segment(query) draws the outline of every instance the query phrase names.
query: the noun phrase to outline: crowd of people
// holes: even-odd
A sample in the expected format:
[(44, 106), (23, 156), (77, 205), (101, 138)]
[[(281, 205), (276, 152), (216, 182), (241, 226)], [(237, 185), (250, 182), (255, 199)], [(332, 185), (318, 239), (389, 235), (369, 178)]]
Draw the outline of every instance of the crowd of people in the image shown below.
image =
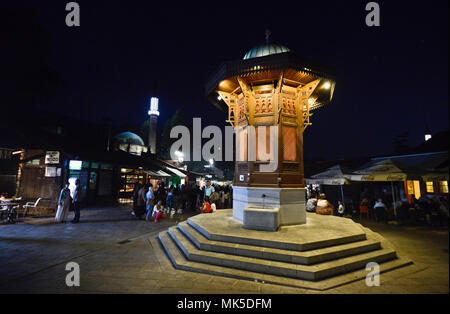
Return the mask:
[(209, 180), (205, 185), (201, 187), (197, 184), (183, 184), (176, 186), (167, 186), (162, 182), (158, 183), (155, 187), (152, 184), (144, 185), (136, 183), (133, 194), (133, 214), (140, 219), (152, 220), (156, 222), (168, 216), (172, 217), (177, 214), (181, 214), (184, 212), (190, 212), (211, 213), (218, 209), (232, 208), (232, 190), (231, 186), (212, 185)]
[(391, 199), (380, 197), (373, 199), (368, 196), (363, 194), (358, 207), (351, 199), (344, 205), (343, 201), (338, 201), (336, 206), (327, 200), (326, 195), (322, 193), (318, 196), (313, 194), (308, 200), (306, 206), (307, 211), (322, 215), (329, 215), (342, 216), (364, 219), (370, 219), (379, 222), (395, 221), (403, 223), (407, 223), (420, 224), (434, 226), (448, 226), (449, 216), (449, 209), (448, 198), (445, 196), (436, 196), (432, 197), (422, 196), (417, 200), (414, 196), (411, 202), (399, 199), (394, 203)]

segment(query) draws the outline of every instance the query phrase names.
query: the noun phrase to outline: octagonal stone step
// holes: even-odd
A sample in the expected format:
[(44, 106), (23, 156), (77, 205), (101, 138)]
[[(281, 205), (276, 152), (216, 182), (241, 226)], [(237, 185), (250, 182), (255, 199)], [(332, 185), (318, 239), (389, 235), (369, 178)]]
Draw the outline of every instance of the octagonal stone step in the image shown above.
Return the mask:
[(385, 248), (353, 256), (343, 258), (314, 265), (298, 265), (294, 264), (240, 256), (199, 250), (175, 227), (171, 227), (168, 231), (169, 235), (188, 260), (192, 261), (221, 266), (273, 275), (314, 281), (319, 280), (355, 270), (364, 268), (367, 263), (373, 262), (380, 263), (395, 259), (397, 257), (395, 251), (390, 248)]
[[(201, 263), (188, 260), (181, 252), (166, 231), (159, 233), (158, 238), (150, 240), (154, 246), (159, 242), (172, 264), (176, 269), (193, 272), (211, 275), (250, 281), (255, 281), (263, 283), (272, 284), (283, 286), (308, 289), (322, 291), (343, 285), (355, 281), (364, 279), (367, 275), (367, 271), (364, 269), (354, 271), (318, 281), (317, 282), (293, 278), (283, 277), (236, 269), (214, 265)], [(404, 267), (412, 264), (412, 261), (406, 258), (399, 258), (394, 260), (386, 262), (380, 264), (380, 273), (382, 273)]]
[(188, 218), (187, 223), (208, 239), (215, 241), (279, 249), (299, 251), (306, 251), (311, 250), (358, 241), (366, 240), (366, 234), (362, 228), (349, 219), (332, 216), (324, 216), (307, 213), (308, 223), (303, 225), (287, 227), (282, 227), (276, 232), (272, 232), (243, 229), (242, 223), (234, 219), (231, 210), (221, 210), (211, 214), (198, 215)]
[(381, 245), (379, 239), (370, 239), (313, 250), (301, 252), (297, 251), (269, 248), (263, 248), (256, 246), (215, 241), (209, 240), (201, 234), (194, 228), (186, 222), (178, 223), (178, 229), (200, 250), (257, 258), (290, 263), (306, 265), (310, 265), (339, 258), (350, 256), (375, 250), (380, 249)]

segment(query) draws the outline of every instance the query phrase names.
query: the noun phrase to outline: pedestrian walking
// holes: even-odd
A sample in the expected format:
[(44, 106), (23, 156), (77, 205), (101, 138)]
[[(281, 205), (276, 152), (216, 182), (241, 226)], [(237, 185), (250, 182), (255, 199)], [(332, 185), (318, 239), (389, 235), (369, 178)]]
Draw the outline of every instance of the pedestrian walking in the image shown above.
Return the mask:
[(147, 210), (146, 218), (144, 218), (148, 221), (151, 216), (153, 207), (154, 205), (154, 197), (153, 188), (152, 184), (150, 184), (148, 190), (148, 191), (146, 194), (146, 212)]
[(137, 196), (136, 209), (134, 210), (135, 216), (139, 219), (141, 219), (145, 212), (147, 200), (146, 199), (146, 190), (145, 186), (141, 186), (137, 194)]

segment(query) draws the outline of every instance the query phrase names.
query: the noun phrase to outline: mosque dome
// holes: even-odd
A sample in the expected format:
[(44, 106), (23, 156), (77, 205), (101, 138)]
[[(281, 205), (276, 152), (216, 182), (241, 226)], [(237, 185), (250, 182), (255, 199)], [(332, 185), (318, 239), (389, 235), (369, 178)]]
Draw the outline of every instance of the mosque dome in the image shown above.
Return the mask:
[(257, 46), (253, 48), (247, 52), (243, 59), (245, 60), (253, 58), (261, 57), (271, 55), (289, 52), (291, 50), (290, 49), (283, 45), (272, 43), (265, 42), (264, 44)]
[(117, 142), (119, 144), (126, 144), (143, 146), (145, 145), (144, 142), (141, 137), (134, 133), (130, 132), (122, 132), (124, 133), (117, 134), (114, 138)]

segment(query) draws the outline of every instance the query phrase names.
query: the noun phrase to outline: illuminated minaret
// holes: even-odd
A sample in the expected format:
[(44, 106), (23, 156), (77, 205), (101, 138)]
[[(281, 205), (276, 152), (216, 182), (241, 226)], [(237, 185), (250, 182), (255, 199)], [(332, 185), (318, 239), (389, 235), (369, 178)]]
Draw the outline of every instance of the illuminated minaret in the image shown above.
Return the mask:
[(158, 108), (159, 102), (156, 91), (156, 83), (153, 94), (153, 97), (151, 97), (150, 104), (150, 108), (148, 112), (149, 118), (149, 138), (148, 142), (149, 148), (149, 152), (152, 154), (156, 154), (156, 141), (157, 125), (157, 121), (159, 114)]

